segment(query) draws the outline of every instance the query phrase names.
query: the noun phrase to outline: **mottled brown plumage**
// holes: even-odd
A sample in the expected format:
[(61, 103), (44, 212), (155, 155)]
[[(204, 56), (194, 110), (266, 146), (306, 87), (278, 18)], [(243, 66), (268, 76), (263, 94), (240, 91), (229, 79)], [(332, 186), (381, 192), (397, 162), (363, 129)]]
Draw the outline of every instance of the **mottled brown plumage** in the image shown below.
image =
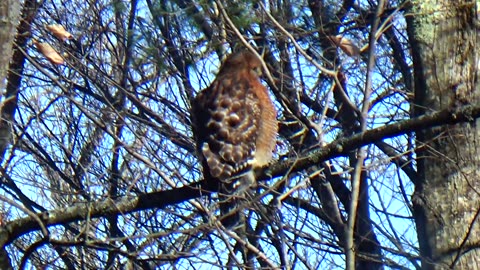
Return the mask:
[[(199, 93), (192, 103), (192, 117), (198, 152), (202, 161), (205, 178), (216, 181), (220, 184), (221, 215), (228, 213), (235, 205), (235, 196), (239, 196), (247, 189), (255, 184), (254, 169), (267, 165), (271, 160), (276, 141), (277, 129), (276, 110), (268, 94), (268, 90), (261, 84), (258, 74), (261, 70), (261, 61), (251, 52), (243, 51), (229, 56), (222, 66), (215, 80), (210, 86)], [(228, 226), (233, 225), (238, 220), (235, 214), (230, 219), (224, 218), (223, 223)]]

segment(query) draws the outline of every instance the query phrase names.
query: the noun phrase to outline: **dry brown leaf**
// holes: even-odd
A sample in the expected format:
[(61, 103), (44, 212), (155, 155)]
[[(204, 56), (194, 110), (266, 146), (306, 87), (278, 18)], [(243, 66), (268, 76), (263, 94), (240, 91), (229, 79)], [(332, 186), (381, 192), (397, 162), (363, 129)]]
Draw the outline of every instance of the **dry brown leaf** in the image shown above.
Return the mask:
[(65, 28), (61, 25), (57, 24), (53, 24), (51, 25), (47, 25), (46, 28), (48, 30), (56, 37), (61, 40), (64, 41), (68, 39), (72, 39), (73, 37), (69, 32), (65, 30)]
[(337, 46), (346, 54), (351, 57), (360, 55), (360, 49), (350, 40), (340, 35), (336, 35), (338, 36), (329, 36), (329, 39)]
[(50, 44), (46, 43), (40, 43), (36, 40), (33, 40), (33, 42), (39, 52), (45, 56), (50, 62), (57, 65), (61, 65), (64, 64), (64, 60), (62, 57)]

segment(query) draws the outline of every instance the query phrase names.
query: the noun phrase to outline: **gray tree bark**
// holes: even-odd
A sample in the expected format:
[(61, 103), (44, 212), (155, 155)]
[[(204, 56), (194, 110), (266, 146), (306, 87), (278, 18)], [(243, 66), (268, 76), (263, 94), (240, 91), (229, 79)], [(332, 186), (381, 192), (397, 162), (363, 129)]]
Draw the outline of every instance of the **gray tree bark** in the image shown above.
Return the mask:
[[(13, 46), (17, 24), (18, 24), (20, 13), (20, 2), (17, 0), (6, 0), (4, 1), (0, 1), (0, 67), (0, 95), (3, 95), (6, 88), (6, 79), (9, 65), (13, 52)], [(0, 269), (12, 269), (11, 263), (4, 246), (0, 250)]]
[[(417, 156), (418, 178), (416, 182), (416, 189), (412, 199), (423, 269), (480, 269), (480, 252), (478, 245), (480, 238), (480, 225), (477, 221), (480, 209), (480, 123), (473, 121), (469, 123), (433, 128), (417, 133)], [(467, 104), (478, 104), (480, 97), (479, 85), (476, 80), (478, 65), (478, 34), (475, 3), (470, 1), (412, 1), (412, 16), (407, 20), (409, 34), (412, 44), (415, 78), (415, 114), (419, 115)]]
[(13, 42), (17, 25), (19, 20), (20, 10), (20, 4), (18, 0), (7, 0), (3, 1), (0, 1), (0, 63), (0, 90), (3, 92), (6, 86), (5, 81), (10, 60), (12, 56), (13, 50)]

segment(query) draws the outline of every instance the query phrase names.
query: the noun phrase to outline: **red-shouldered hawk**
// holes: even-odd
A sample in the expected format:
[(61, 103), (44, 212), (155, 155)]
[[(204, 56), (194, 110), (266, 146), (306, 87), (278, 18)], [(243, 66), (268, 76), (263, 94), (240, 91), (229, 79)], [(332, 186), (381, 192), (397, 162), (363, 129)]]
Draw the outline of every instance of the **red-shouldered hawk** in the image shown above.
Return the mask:
[(276, 118), (276, 110), (268, 94), (267, 88), (260, 83), (259, 76), (261, 69), (261, 61), (252, 52), (242, 51), (229, 56), (222, 66), (216, 78), (210, 86), (199, 93), (192, 103), (192, 116), (194, 131), (197, 142), (197, 150), (202, 160), (204, 178), (218, 182), (221, 217), (220, 219), (225, 226), (230, 227), (238, 222), (239, 217), (237, 211), (225, 217), (235, 207), (236, 201), (234, 197), (242, 194), (248, 188), (255, 185), (254, 169), (267, 165), (272, 158), (272, 153), (275, 148), (278, 125)]

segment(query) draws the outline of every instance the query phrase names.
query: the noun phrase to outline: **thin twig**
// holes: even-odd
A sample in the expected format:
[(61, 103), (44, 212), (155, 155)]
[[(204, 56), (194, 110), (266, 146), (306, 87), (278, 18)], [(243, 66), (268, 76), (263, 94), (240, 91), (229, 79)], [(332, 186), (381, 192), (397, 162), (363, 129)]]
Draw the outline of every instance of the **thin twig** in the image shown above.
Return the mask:
[[(361, 177), (363, 165), (366, 155), (366, 146), (359, 148), (358, 152), (357, 159), (352, 177), (352, 188), (350, 206), (350, 212), (348, 217), (345, 248), (346, 262), (346, 270), (355, 270), (355, 254), (354, 237), (358, 203)], [(373, 22), (370, 34), (369, 47), (369, 60), (367, 68), (367, 72), (362, 109), (360, 117), (361, 129), (362, 132), (366, 131), (367, 127), (367, 122), (372, 84), (372, 77), (375, 64), (376, 34), (380, 21), (380, 16), (383, 11), (385, 2), (384, 0), (380, 0), (377, 7), (375, 21)]]
[(220, 232), (225, 234), (234, 239), (240, 244), (244, 246), (251, 251), (257, 255), (259, 259), (260, 259), (266, 263), (272, 268), (270, 269), (280, 269), (280, 267), (278, 266), (267, 257), (264, 253), (254, 246), (248, 242), (240, 238), (237, 234), (230, 230), (225, 229), (222, 224), (218, 221), (217, 222), (217, 226), (221, 228)]
[(262, 58), (253, 47), (244, 37), (232, 21), (226, 11), (224, 7), (220, 1), (216, 1), (218, 7), (220, 12), (228, 24), (232, 29), (245, 47), (251, 52), (256, 55), (257, 58), (261, 60), (263, 70), (264, 70), (265, 74), (264, 74), (271, 83), (275, 82), (270, 72)]
[(303, 50), (301, 46), (297, 43), (294, 37), (276, 20), (267, 10), (263, 4), (263, 3), (259, 2), (260, 5), (267, 16), (272, 22), (283, 34), (289, 38), (299, 53), (300, 52), (305, 58), (305, 59), (311, 63), (317, 68), (325, 74), (330, 76), (335, 77), (337, 72), (334, 70), (330, 70), (325, 68), (318, 63)]

